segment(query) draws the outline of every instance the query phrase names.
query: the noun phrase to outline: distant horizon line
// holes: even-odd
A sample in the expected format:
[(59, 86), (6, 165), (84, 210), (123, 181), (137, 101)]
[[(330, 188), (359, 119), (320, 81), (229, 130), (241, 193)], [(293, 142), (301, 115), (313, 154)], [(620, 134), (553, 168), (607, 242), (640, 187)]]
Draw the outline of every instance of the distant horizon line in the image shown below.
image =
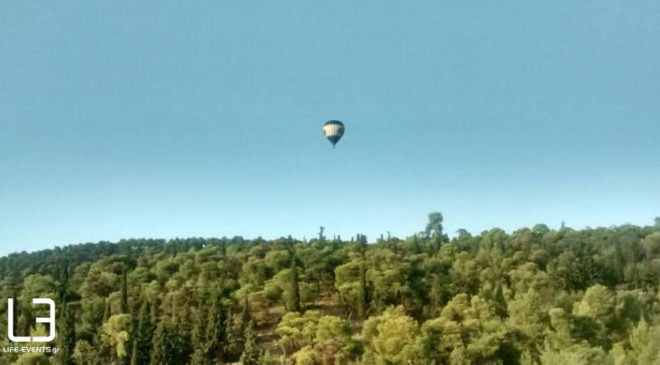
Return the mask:
[[(311, 242), (319, 239), (314, 237), (308, 239), (304, 234), (301, 239), (297, 238), (292, 235), (286, 235), (273, 238), (264, 237), (260, 235), (252, 237), (248, 237), (240, 235), (235, 235), (230, 237), (228, 236), (177, 236), (168, 238), (158, 237), (143, 237), (121, 238), (117, 240), (102, 240), (72, 243), (28, 251), (24, 250), (20, 251), (14, 251), (0, 256), (0, 259), (6, 258), (12, 255), (23, 254), (32, 254), (51, 250), (62, 249), (73, 246), (88, 245), (95, 245), (104, 243), (111, 244), (119, 244), (125, 241), (139, 240), (156, 241), (162, 240), (166, 243), (177, 240), (189, 240), (193, 239), (212, 240), (228, 240), (241, 239), (247, 241), (254, 241), (260, 239), (266, 241), (274, 241), (291, 237), (295, 240), (302, 242)], [(624, 223), (605, 226), (585, 226), (581, 228), (577, 228), (571, 227), (562, 221), (559, 228), (554, 229), (544, 223), (538, 223), (532, 226), (525, 226), (514, 229), (506, 229), (495, 226), (487, 230), (483, 230), (475, 235), (479, 235), (498, 229), (508, 234), (527, 229), (532, 230), (537, 226), (541, 225), (546, 227), (550, 231), (572, 230), (576, 231), (606, 229), (614, 229), (628, 226), (641, 228), (656, 227), (660, 226), (660, 216), (654, 218), (655, 224), (640, 225), (629, 223)], [(390, 235), (388, 230), (378, 235), (376, 239), (367, 243), (377, 243), (381, 238), (406, 240), (416, 236), (423, 237), (425, 232), (421, 231), (401, 237), (396, 235)], [(341, 238), (341, 234), (325, 236), (328, 241), (332, 241), (338, 239), (345, 242), (350, 242), (354, 240), (357, 235), (365, 235), (359, 232), (350, 236), (350, 239)], [(449, 235), (445, 232), (442, 233), (450, 239), (457, 238), (462, 231), (471, 234), (475, 234), (466, 229), (460, 228), (455, 230), (453, 235)]]

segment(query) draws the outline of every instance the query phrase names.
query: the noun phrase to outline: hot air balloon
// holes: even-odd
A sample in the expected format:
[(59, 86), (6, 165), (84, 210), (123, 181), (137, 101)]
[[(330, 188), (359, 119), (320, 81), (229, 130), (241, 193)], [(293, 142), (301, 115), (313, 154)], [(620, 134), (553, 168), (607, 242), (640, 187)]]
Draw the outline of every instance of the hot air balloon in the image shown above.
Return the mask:
[(342, 137), (344, 133), (345, 129), (343, 123), (337, 120), (332, 120), (325, 123), (322, 128), (324, 136), (331, 142), (334, 148), (336, 144)]

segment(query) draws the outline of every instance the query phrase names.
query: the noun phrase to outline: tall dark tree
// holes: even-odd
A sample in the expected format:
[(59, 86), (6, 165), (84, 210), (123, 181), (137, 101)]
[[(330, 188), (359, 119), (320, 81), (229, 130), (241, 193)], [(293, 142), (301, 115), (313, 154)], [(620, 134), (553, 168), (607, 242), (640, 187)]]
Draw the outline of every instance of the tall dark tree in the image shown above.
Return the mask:
[(136, 330), (133, 336), (134, 340), (133, 341), (131, 359), (131, 365), (138, 365), (149, 364), (150, 359), (153, 335), (155, 328), (151, 317), (151, 313), (148, 302), (144, 301), (141, 307), (138, 317), (138, 322)]
[(359, 246), (359, 250), (360, 254), (364, 259), (368, 247), (368, 243), (366, 235), (361, 234), (357, 234), (357, 238), (356, 239)]
[(358, 303), (357, 302), (358, 317), (362, 320), (366, 320), (369, 307), (369, 300), (367, 284), (367, 279), (366, 275), (367, 273), (366, 262), (367, 240), (365, 235), (358, 234), (357, 238), (361, 254), (359, 270)]
[(256, 334), (254, 329), (254, 325), (252, 321), (250, 321), (247, 326), (245, 332), (244, 343), (244, 347), (243, 352), (240, 359), (240, 363), (244, 365), (259, 365), (262, 353), (257, 343), (257, 339)]
[(244, 300), (244, 303), (241, 314), (241, 320), (240, 335), (243, 339), (248, 323), (252, 322), (252, 317), (249, 300), (247, 296), (246, 296)]
[(128, 302), (128, 286), (127, 279), (126, 266), (124, 265), (122, 266), (121, 281), (121, 312), (124, 313), (129, 313)]
[(75, 327), (75, 312), (69, 303), (68, 286), (69, 288), (69, 264), (68, 260), (61, 260), (55, 267), (55, 277), (57, 281), (57, 293), (59, 305), (62, 309), (59, 313), (58, 324), (62, 324), (58, 329), (58, 335), (57, 340), (59, 344), (60, 351), (57, 356), (60, 363), (66, 365), (73, 364), (73, 354), (76, 342)]
[(58, 338), (60, 351), (58, 354), (60, 363), (64, 365), (73, 364), (73, 354), (76, 342), (75, 327), (75, 314), (70, 304), (65, 303), (63, 313), (61, 317), (61, 320), (63, 324), (59, 332)]
[(439, 274), (433, 273), (431, 281), (431, 289), (428, 295), (430, 303), (430, 314), (431, 318), (439, 316), (443, 303), (443, 288), (441, 278)]
[(411, 254), (415, 255), (421, 253), (422, 250), (421, 249), (417, 235), (418, 234), (415, 234), (412, 239), (410, 247), (410, 250)]
[(321, 243), (324, 243), (326, 240), (326, 238), (324, 234), (325, 228), (326, 227), (320, 226), (319, 230), (318, 239)]
[[(227, 309), (224, 328), (225, 330), (225, 339), (221, 344), (222, 348), (221, 353), (221, 360), (229, 363), (238, 361), (243, 350), (243, 326), (241, 323), (241, 333), (235, 329), (234, 322), (234, 316), (228, 307)], [(249, 316), (247, 320), (249, 321)]]
[(152, 342), (151, 361), (151, 365), (171, 365), (184, 364), (189, 362), (190, 355), (192, 354), (192, 346), (189, 340), (189, 334), (181, 324), (174, 322), (171, 318), (165, 317), (158, 324), (154, 333)]
[(220, 298), (214, 298), (211, 304), (203, 304), (197, 311), (192, 331), (192, 341), (194, 349), (193, 358), (193, 362), (199, 364), (212, 364), (216, 358), (222, 358), (223, 354), (223, 345), (226, 339), (226, 329), (225, 312)]
[(503, 293), (502, 285), (498, 285), (495, 295), (493, 299), (493, 307), (495, 314), (505, 319), (508, 315), (507, 308), (507, 303)]
[(103, 318), (103, 322), (107, 322), (111, 315), (112, 315), (111, 310), (110, 301), (107, 299), (105, 299), (105, 304)]
[(298, 266), (296, 260), (295, 253), (291, 251), (291, 280), (289, 293), (289, 297), (287, 303), (288, 310), (294, 312), (301, 312), (300, 291), (299, 275), (298, 270)]
[(221, 358), (223, 355), (223, 351), (222, 344), (225, 343), (227, 336), (227, 330), (226, 326), (227, 320), (227, 312), (224, 306), (221, 298), (216, 298), (213, 303), (212, 308), (209, 313), (209, 319), (208, 317), (209, 326), (207, 333), (207, 338), (211, 345), (209, 352), (209, 358), (217, 357)]

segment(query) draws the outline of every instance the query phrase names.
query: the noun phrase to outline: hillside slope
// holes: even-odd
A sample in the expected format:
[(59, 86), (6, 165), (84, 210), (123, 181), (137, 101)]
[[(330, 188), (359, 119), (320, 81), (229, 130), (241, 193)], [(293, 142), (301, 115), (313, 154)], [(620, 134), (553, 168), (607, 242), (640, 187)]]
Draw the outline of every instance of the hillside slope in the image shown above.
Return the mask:
[[(567, 228), (552, 231), (542, 224), (510, 234), (496, 228), (474, 236), (462, 230), (450, 241), (437, 224), (419, 235), (405, 239), (383, 238), (369, 244), (361, 234), (348, 241), (320, 237), (307, 242), (286, 238), (270, 241), (243, 238), (151, 240), (141, 239), (75, 245), (32, 253), (19, 253), (0, 258), (1, 301), (0, 333), (7, 333), (7, 298), (16, 298), (15, 333), (21, 335), (44, 333), (45, 328), (34, 319), (45, 315), (43, 307), (32, 307), (31, 298), (44, 297), (56, 299), (59, 354), (20, 354), (0, 352), (1, 363), (152, 364), (207, 364), (240, 362), (248, 364), (290, 363), (309, 364), (359, 363), (373, 364), (426, 363), (521, 363), (530, 364), (657, 363), (660, 359), (660, 226), (631, 226), (578, 230)], [(13, 345), (3, 336), (3, 346)]]

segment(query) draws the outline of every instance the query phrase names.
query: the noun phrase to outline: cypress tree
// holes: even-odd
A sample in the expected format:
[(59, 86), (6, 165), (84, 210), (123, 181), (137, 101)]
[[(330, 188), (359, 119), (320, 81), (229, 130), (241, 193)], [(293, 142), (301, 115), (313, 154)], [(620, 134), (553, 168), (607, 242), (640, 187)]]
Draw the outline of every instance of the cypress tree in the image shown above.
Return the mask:
[(227, 313), (225, 317), (225, 323), (224, 327), (225, 331), (225, 340), (222, 344), (221, 355), (222, 355), (221, 360), (225, 362), (234, 362), (238, 360), (242, 352), (242, 338), (237, 333), (234, 327), (233, 322), (234, 324), (233, 316), (229, 309), (227, 309)]
[(60, 363), (66, 365), (73, 364), (73, 360), (72, 358), (75, 347), (76, 340), (75, 333), (75, 322), (74, 311), (68, 303), (68, 297), (67, 293), (69, 280), (69, 271), (68, 262), (65, 262), (57, 266), (56, 273), (56, 277), (59, 283), (57, 288), (58, 292), (58, 297), (60, 304), (63, 309), (58, 319), (62, 326), (59, 331), (58, 339), (60, 351), (58, 355)]
[(290, 295), (288, 306), (289, 311), (296, 312), (301, 312), (300, 294), (299, 279), (299, 275), (295, 255), (292, 251), (291, 266), (291, 282)]
[(222, 258), (226, 258), (227, 254), (227, 247), (226, 242), (223, 241), (220, 246), (220, 249)]
[(212, 323), (208, 323), (208, 315), (209, 311), (206, 306), (201, 301), (194, 312), (193, 323), (191, 330), (191, 340), (195, 348), (195, 352), (193, 355), (194, 363), (203, 363), (203, 360), (206, 356), (208, 350), (207, 345), (208, 344), (207, 337), (207, 331)]
[(159, 322), (154, 333), (152, 342), (151, 363), (153, 365), (173, 364), (171, 365), (188, 363), (191, 355), (193, 351), (185, 330), (181, 324), (177, 324), (171, 318), (166, 317)]
[(166, 331), (165, 324), (166, 318), (163, 318), (158, 324), (154, 332), (152, 339), (152, 349), (151, 351), (152, 355), (150, 361), (150, 365), (157, 365), (164, 364), (167, 358), (166, 355)]
[(252, 319), (250, 309), (249, 300), (247, 296), (246, 296), (244, 300), (244, 304), (241, 315), (241, 321), (240, 334), (241, 338), (244, 338), (244, 336), (248, 323), (252, 321)]
[(410, 249), (412, 254), (417, 255), (415, 254), (420, 254), (422, 250), (419, 244), (417, 235), (415, 234), (411, 243)]
[(365, 320), (367, 316), (368, 300), (367, 296), (366, 279), (366, 275), (365, 264), (363, 260), (360, 263), (360, 280), (358, 290), (358, 316), (361, 320)]
[(75, 322), (74, 313), (70, 305), (64, 302), (64, 309), (63, 314), (61, 317), (63, 324), (59, 334), (60, 347), (59, 358), (61, 364), (69, 365), (74, 363), (72, 358), (76, 343), (75, 330)]
[(226, 312), (220, 298), (216, 298), (214, 301), (208, 316), (207, 339), (209, 346), (208, 358), (211, 360), (215, 357), (221, 358), (223, 355), (223, 349), (221, 345), (225, 342), (227, 336), (226, 321)]
[(132, 348), (131, 365), (136, 365), (149, 364), (150, 360), (152, 341), (154, 330), (154, 328), (148, 303), (144, 300), (138, 318), (138, 323), (136, 331), (134, 335), (134, 339)]
[(222, 299), (218, 296), (213, 299), (211, 304), (201, 305), (197, 310), (192, 330), (192, 340), (195, 350), (193, 354), (192, 362), (196, 364), (208, 364), (215, 363), (215, 359), (222, 359), (226, 335), (225, 325), (226, 326), (225, 310), (222, 304)]
[(128, 290), (127, 277), (125, 264), (123, 267), (122, 265), (121, 284), (121, 312), (125, 314), (129, 313), (128, 306)]
[(499, 285), (496, 291), (494, 299), (494, 310), (495, 314), (502, 318), (506, 318), (508, 316), (506, 299), (505, 298), (503, 294), (502, 285)]
[(68, 299), (67, 296), (67, 292), (69, 280), (69, 271), (68, 262), (65, 261), (56, 267), (54, 277), (58, 282), (57, 289), (58, 294), (58, 298), (64, 306)]
[(325, 234), (324, 236), (325, 227), (321, 226), (320, 226), (319, 230), (318, 239), (320, 243), (325, 243), (326, 239)]
[[(120, 287), (121, 296), (120, 309), (122, 314), (129, 314), (128, 299), (128, 290), (127, 275), (126, 264), (122, 265), (121, 282), (121, 289)], [(131, 322), (131, 327), (129, 330), (129, 337), (133, 337), (137, 329), (137, 325), (136, 321), (134, 317), (132, 317)], [(133, 342), (128, 341), (127, 346), (127, 352), (132, 354), (133, 348)], [(123, 359), (123, 364), (128, 365), (130, 362), (131, 358), (126, 355)]]
[(108, 299), (106, 297), (105, 302), (105, 306), (104, 310), (103, 321), (104, 323), (108, 321), (109, 317), (111, 316), (111, 312), (110, 303)]
[(366, 236), (361, 234), (357, 234), (357, 241), (359, 245), (359, 251), (363, 259), (365, 258), (367, 249), (367, 238)]
[(245, 331), (244, 344), (244, 349), (240, 359), (241, 364), (246, 365), (258, 365), (260, 361), (261, 356), (261, 352), (258, 347), (256, 339), (256, 335), (254, 330), (254, 326), (252, 321), (250, 321), (247, 326)]
[(367, 240), (365, 235), (358, 234), (358, 241), (361, 255), (360, 266), (358, 294), (358, 315), (361, 320), (365, 320), (367, 318), (367, 314), (369, 305), (369, 301), (367, 288), (366, 271), (366, 258)]
[(138, 365), (145, 364), (145, 363), (141, 361), (141, 355), (139, 352), (138, 346), (139, 342), (138, 338), (136, 336), (133, 341), (132, 351), (131, 356), (130, 364), (133, 365)]
[(431, 290), (429, 296), (431, 307), (431, 316), (436, 317), (440, 314), (440, 310), (442, 307), (442, 285), (441, 280), (439, 274), (433, 274), (432, 281)]

